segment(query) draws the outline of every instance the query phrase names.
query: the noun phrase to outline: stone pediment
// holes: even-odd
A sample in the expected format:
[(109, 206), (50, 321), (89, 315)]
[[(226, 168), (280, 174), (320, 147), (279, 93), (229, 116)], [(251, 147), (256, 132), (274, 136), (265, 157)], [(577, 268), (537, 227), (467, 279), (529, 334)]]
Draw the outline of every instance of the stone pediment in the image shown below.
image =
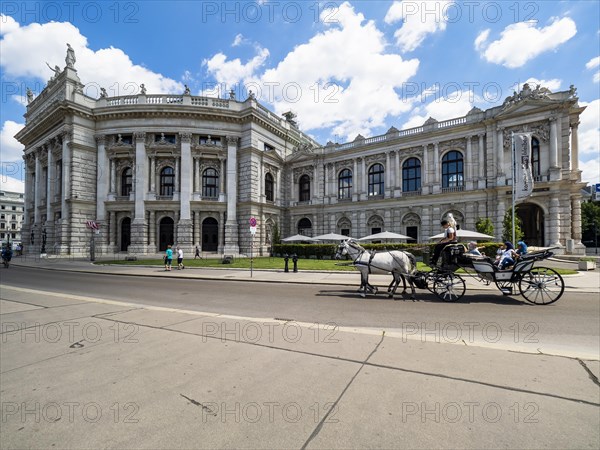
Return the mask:
[(508, 115), (516, 115), (529, 112), (538, 109), (545, 107), (554, 103), (554, 101), (547, 99), (549, 100), (528, 100), (515, 104), (506, 107), (495, 117), (500, 117)]

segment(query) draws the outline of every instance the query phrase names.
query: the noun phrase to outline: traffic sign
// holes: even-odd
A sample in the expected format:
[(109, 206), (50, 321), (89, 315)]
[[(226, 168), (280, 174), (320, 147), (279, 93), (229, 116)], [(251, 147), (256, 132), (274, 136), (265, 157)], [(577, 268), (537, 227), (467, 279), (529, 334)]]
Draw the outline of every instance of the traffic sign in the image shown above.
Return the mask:
[(256, 234), (256, 226), (251, 226), (250, 229), (251, 234), (254, 235)]
[(255, 217), (251, 217), (250, 220), (250, 225), (251, 227), (255, 227), (257, 226), (257, 222)]

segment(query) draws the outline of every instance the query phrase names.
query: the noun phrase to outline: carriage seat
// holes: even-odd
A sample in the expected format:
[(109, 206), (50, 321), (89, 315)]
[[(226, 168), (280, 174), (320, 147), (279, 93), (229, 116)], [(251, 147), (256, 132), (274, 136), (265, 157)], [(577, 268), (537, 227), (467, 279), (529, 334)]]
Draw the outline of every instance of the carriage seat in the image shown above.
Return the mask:
[(458, 263), (462, 255), (466, 252), (466, 247), (462, 244), (452, 243), (445, 246), (441, 252), (441, 256), (442, 266), (454, 264), (455, 265)]

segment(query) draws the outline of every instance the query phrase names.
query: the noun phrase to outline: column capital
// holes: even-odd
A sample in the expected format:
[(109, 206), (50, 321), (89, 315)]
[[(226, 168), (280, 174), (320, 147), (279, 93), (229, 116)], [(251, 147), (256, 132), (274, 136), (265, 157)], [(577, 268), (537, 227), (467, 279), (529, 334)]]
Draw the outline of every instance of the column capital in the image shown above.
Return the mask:
[(96, 141), (97, 145), (105, 145), (106, 143), (106, 135), (104, 134), (98, 134), (94, 136)]
[(239, 137), (235, 136), (226, 136), (226, 138), (228, 145), (237, 145), (239, 141)]
[(477, 133), (477, 136), (480, 138), (485, 137), (486, 133), (484, 132), (479, 132), (481, 133)]
[(69, 125), (64, 125), (61, 131), (62, 138), (65, 140), (72, 140), (73, 136), (73, 126)]
[(580, 121), (578, 121), (570, 123), (570, 126), (575, 129), (577, 129), (580, 124)]
[(501, 132), (505, 132), (503, 131), (507, 128), (504, 126), (497, 125), (496, 127), (496, 131)]
[(144, 131), (137, 131), (135, 132), (134, 133), (134, 137), (136, 141), (136, 143), (141, 140), (142, 142), (144, 141), (146, 136), (146, 132)]
[(188, 132), (180, 132), (179, 134), (181, 142), (184, 143), (191, 143), (192, 137), (192, 133)]

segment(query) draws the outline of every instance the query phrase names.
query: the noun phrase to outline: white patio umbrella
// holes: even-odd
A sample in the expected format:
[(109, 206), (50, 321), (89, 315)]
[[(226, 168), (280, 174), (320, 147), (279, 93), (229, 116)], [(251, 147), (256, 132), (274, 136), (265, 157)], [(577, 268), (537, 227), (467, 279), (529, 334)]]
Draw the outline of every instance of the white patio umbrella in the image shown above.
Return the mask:
[(347, 236), (335, 233), (327, 233), (329, 234), (318, 235), (320, 236), (315, 236), (314, 239), (322, 241), (340, 241), (344, 240), (353, 239), (349, 236)]
[(359, 239), (359, 241), (385, 240), (405, 240), (412, 239), (411, 237), (397, 233), (385, 231), (382, 232), (366, 236)]
[(316, 239), (311, 237), (298, 234), (291, 236), (280, 240), (283, 242), (303, 242), (316, 243), (317, 241)]
[[(459, 229), (457, 232), (457, 239), (473, 239), (477, 240), (490, 239), (496, 239), (492, 236), (474, 231)], [(441, 233), (430, 237), (429, 239), (440, 239), (444, 237), (444, 233)]]

